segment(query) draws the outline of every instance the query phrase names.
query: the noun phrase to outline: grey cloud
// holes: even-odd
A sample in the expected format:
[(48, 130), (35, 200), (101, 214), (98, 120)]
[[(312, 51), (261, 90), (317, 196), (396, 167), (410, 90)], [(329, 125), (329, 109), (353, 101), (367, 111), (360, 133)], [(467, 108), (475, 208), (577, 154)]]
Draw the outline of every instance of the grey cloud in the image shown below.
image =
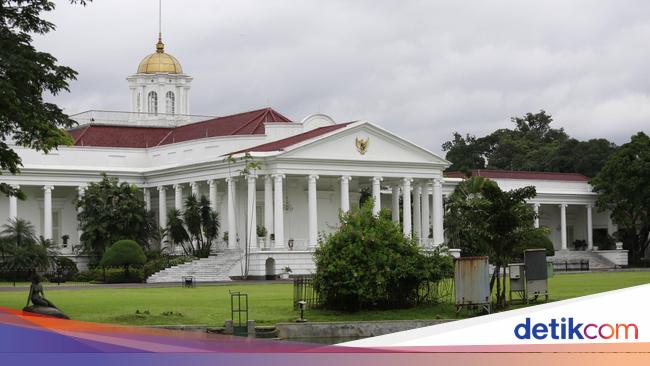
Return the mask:
[[(450, 138), (452, 132), (482, 134), (510, 125), (509, 117), (543, 109), (554, 115), (557, 124), (578, 138), (606, 137), (621, 143), (638, 130), (647, 130), (650, 111), (648, 96), (650, 53), (650, 3), (643, 1), (382, 1), (307, 1), (303, 0), (249, 1), (164, 0), (163, 36), (168, 50), (180, 60), (186, 72), (193, 76), (192, 113), (222, 115), (270, 105), (296, 120), (317, 111), (330, 114), (340, 122), (365, 118), (439, 153), (441, 143)], [(157, 31), (156, 0), (97, 0), (84, 9), (59, 0), (57, 9), (49, 18), (58, 25), (58, 31), (38, 39), (38, 47), (48, 50), (81, 73), (69, 93), (54, 98), (71, 113), (87, 109), (128, 109), (128, 97), (125, 77), (135, 72), (139, 60), (153, 50)]]

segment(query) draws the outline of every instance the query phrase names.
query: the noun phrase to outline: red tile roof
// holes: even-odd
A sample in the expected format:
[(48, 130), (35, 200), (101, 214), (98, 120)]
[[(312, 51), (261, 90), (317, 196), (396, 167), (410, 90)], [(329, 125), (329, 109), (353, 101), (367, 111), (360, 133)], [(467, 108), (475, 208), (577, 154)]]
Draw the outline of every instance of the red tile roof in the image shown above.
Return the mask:
[(260, 135), (265, 133), (264, 122), (277, 122), (292, 123), (289, 119), (271, 108), (266, 108), (258, 110), (197, 122), (173, 128), (155, 127), (123, 126), (92, 124), (73, 129), (69, 131), (75, 141), (75, 146), (120, 147), (143, 148), (209, 137), (243, 135)]
[[(579, 173), (568, 173), (546, 172), (516, 171), (480, 169), (482, 170), (471, 170), (471, 176), (478, 176), (496, 179), (520, 179), (543, 180), (576, 181), (577, 182), (588, 182), (589, 178)], [(465, 178), (466, 176), (463, 172), (455, 171), (453, 172), (445, 172), (445, 177), (458, 178)]]
[(289, 147), (314, 138), (345, 127), (355, 122), (347, 122), (318, 128), (299, 134), (295, 135), (279, 140), (259, 145), (249, 148), (231, 153), (231, 154), (235, 154), (249, 152), (262, 152), (281, 151)]

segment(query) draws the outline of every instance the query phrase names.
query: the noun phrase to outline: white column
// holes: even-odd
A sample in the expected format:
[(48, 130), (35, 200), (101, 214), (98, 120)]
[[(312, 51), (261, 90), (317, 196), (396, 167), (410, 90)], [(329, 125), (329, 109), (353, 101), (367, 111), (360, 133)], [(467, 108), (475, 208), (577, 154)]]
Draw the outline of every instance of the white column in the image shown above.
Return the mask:
[(399, 186), (395, 184), (392, 188), (392, 220), (397, 223), (401, 222), (400, 221), (399, 206), (399, 195), (400, 193)]
[(343, 176), (340, 178), (341, 192), (341, 201), (340, 206), (341, 210), (345, 213), (349, 211), (350, 207), (349, 190), (349, 183), (352, 177), (348, 176)]
[(146, 211), (151, 211), (151, 194), (149, 189), (147, 188), (143, 188), (143, 194), (145, 203), (145, 207)]
[(418, 242), (421, 243), (422, 241), (421, 218), (421, 183), (415, 183), (413, 190), (413, 219), (414, 233), (416, 237)]
[(217, 201), (217, 181), (213, 179), (209, 180), (208, 179), (209, 191), (209, 195), (210, 205), (213, 211), (217, 211), (217, 206), (218, 208)]
[(309, 218), (308, 216), (309, 228), (309, 240), (308, 244), (310, 248), (316, 247), (318, 241), (317, 200), (317, 183), (318, 175), (308, 175), (308, 210)]
[(52, 191), (54, 187), (50, 185), (43, 187), (44, 193), (44, 231), (43, 235), (45, 239), (52, 239)]
[(430, 214), (430, 201), (429, 197), (430, 197), (428, 184), (426, 182), (422, 184), (421, 201), (421, 226), (422, 238), (421, 242), (424, 244), (429, 242), (430, 225), (431, 221)]
[(161, 229), (166, 228), (167, 224), (167, 206), (166, 191), (166, 187), (164, 186), (160, 186), (158, 187), (159, 195), (159, 226)]
[(183, 210), (183, 188), (181, 184), (174, 184), (173, 187), (175, 191), (175, 208), (180, 211), (182, 212)]
[(587, 216), (587, 240), (588, 250), (592, 250), (593, 248), (593, 231), (592, 210), (592, 205), (588, 205), (586, 206)]
[(228, 212), (228, 248), (232, 249), (236, 247), (237, 243), (236, 238), (237, 238), (236, 225), (235, 202), (236, 198), (236, 178), (228, 178), (226, 179), (228, 190), (227, 188)]
[[(18, 216), (18, 201), (16, 196), (10, 196), (9, 199), (9, 219), (17, 220)], [(17, 189), (21, 187), (17, 185), (12, 185), (12, 188)]]
[(372, 210), (374, 215), (378, 215), (381, 209), (381, 181), (384, 179), (381, 177), (373, 177), (372, 180), (372, 188), (373, 206), (373, 210)]
[(444, 209), (443, 204), (442, 183), (442, 179), (435, 179), (433, 183), (433, 220), (434, 224), (433, 231), (433, 240), (435, 246), (440, 245), (444, 243)]
[(273, 207), (273, 179), (270, 175), (266, 175), (265, 178), (264, 205), (264, 209), (265, 227), (267, 231), (266, 239), (267, 247), (269, 247), (271, 243), (270, 238), (271, 232), (272, 234), (274, 230), (273, 225), (273, 216), (274, 212)]
[(198, 182), (192, 182), (190, 183), (191, 191), (192, 195), (196, 197), (198, 201), (199, 197), (200, 199), (199, 192), (199, 186)]
[[(85, 193), (85, 191), (87, 187), (85, 185), (81, 185), (77, 187), (78, 193), (78, 200), (80, 201), (82, 200)], [(78, 237), (78, 242), (81, 243), (81, 237), (83, 233), (83, 232), (79, 226), (78, 227), (77, 233)], [(78, 217), (82, 212), (83, 211), (82, 207), (78, 207), (77, 211)]]
[(567, 250), (568, 246), (567, 245), (567, 237), (566, 212), (567, 204), (560, 204), (559, 207), (560, 207), (561, 215), (561, 249), (563, 250)]
[(539, 228), (540, 227), (539, 212), (540, 204), (538, 203), (534, 203), (533, 206), (535, 214), (534, 226), (535, 228)]
[(275, 248), (279, 249), (284, 248), (285, 243), (284, 240), (284, 220), (283, 185), (283, 180), (285, 176), (282, 174), (273, 174), (274, 182), (274, 224), (275, 244)]
[(411, 185), (412, 179), (408, 178), (404, 178), (402, 187), (403, 201), (403, 231), (404, 235), (408, 236), (412, 236), (412, 224), (411, 193)]
[(247, 191), (248, 194), (247, 199), (247, 242), (250, 248), (256, 247), (257, 243), (257, 237), (256, 230), (257, 226), (256, 207), (256, 180), (257, 176), (253, 174), (247, 176), (247, 180), (248, 184)]

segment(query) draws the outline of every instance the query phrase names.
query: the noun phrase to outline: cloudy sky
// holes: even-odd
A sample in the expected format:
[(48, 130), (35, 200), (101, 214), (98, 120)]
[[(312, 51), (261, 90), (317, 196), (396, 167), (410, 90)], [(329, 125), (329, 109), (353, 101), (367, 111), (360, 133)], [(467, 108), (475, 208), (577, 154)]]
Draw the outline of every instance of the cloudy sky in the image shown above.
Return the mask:
[[(563, 1), (302, 0), (163, 0), (163, 36), (167, 51), (179, 59), (185, 72), (194, 77), (191, 106), (192, 114), (223, 115), (270, 106), (295, 120), (320, 110), (340, 122), (367, 119), (438, 153), (442, 143), (450, 138), (453, 131), (481, 135), (510, 125), (510, 117), (543, 109), (554, 115), (556, 127), (564, 127), (570, 135), (582, 139), (605, 137), (622, 144), (636, 131), (650, 132), (650, 1)], [(79, 72), (70, 93), (54, 98), (69, 114), (89, 109), (128, 110), (127, 76), (134, 73), (140, 60), (154, 49), (158, 28), (157, 0), (96, 0), (87, 7), (69, 5), (67, 0), (57, 0), (58, 8), (47, 17), (57, 25), (57, 31), (37, 39), (36, 44)]]

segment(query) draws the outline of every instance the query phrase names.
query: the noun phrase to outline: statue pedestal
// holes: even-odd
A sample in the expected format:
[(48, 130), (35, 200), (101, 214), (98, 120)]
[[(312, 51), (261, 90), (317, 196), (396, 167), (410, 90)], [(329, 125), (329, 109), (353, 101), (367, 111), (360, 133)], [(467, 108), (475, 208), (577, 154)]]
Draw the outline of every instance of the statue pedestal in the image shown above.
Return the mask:
[(62, 319), (71, 319), (67, 315), (60, 311), (59, 309), (51, 307), (35, 306), (29, 306), (22, 309), (24, 313), (25, 312), (42, 315), (49, 316)]

